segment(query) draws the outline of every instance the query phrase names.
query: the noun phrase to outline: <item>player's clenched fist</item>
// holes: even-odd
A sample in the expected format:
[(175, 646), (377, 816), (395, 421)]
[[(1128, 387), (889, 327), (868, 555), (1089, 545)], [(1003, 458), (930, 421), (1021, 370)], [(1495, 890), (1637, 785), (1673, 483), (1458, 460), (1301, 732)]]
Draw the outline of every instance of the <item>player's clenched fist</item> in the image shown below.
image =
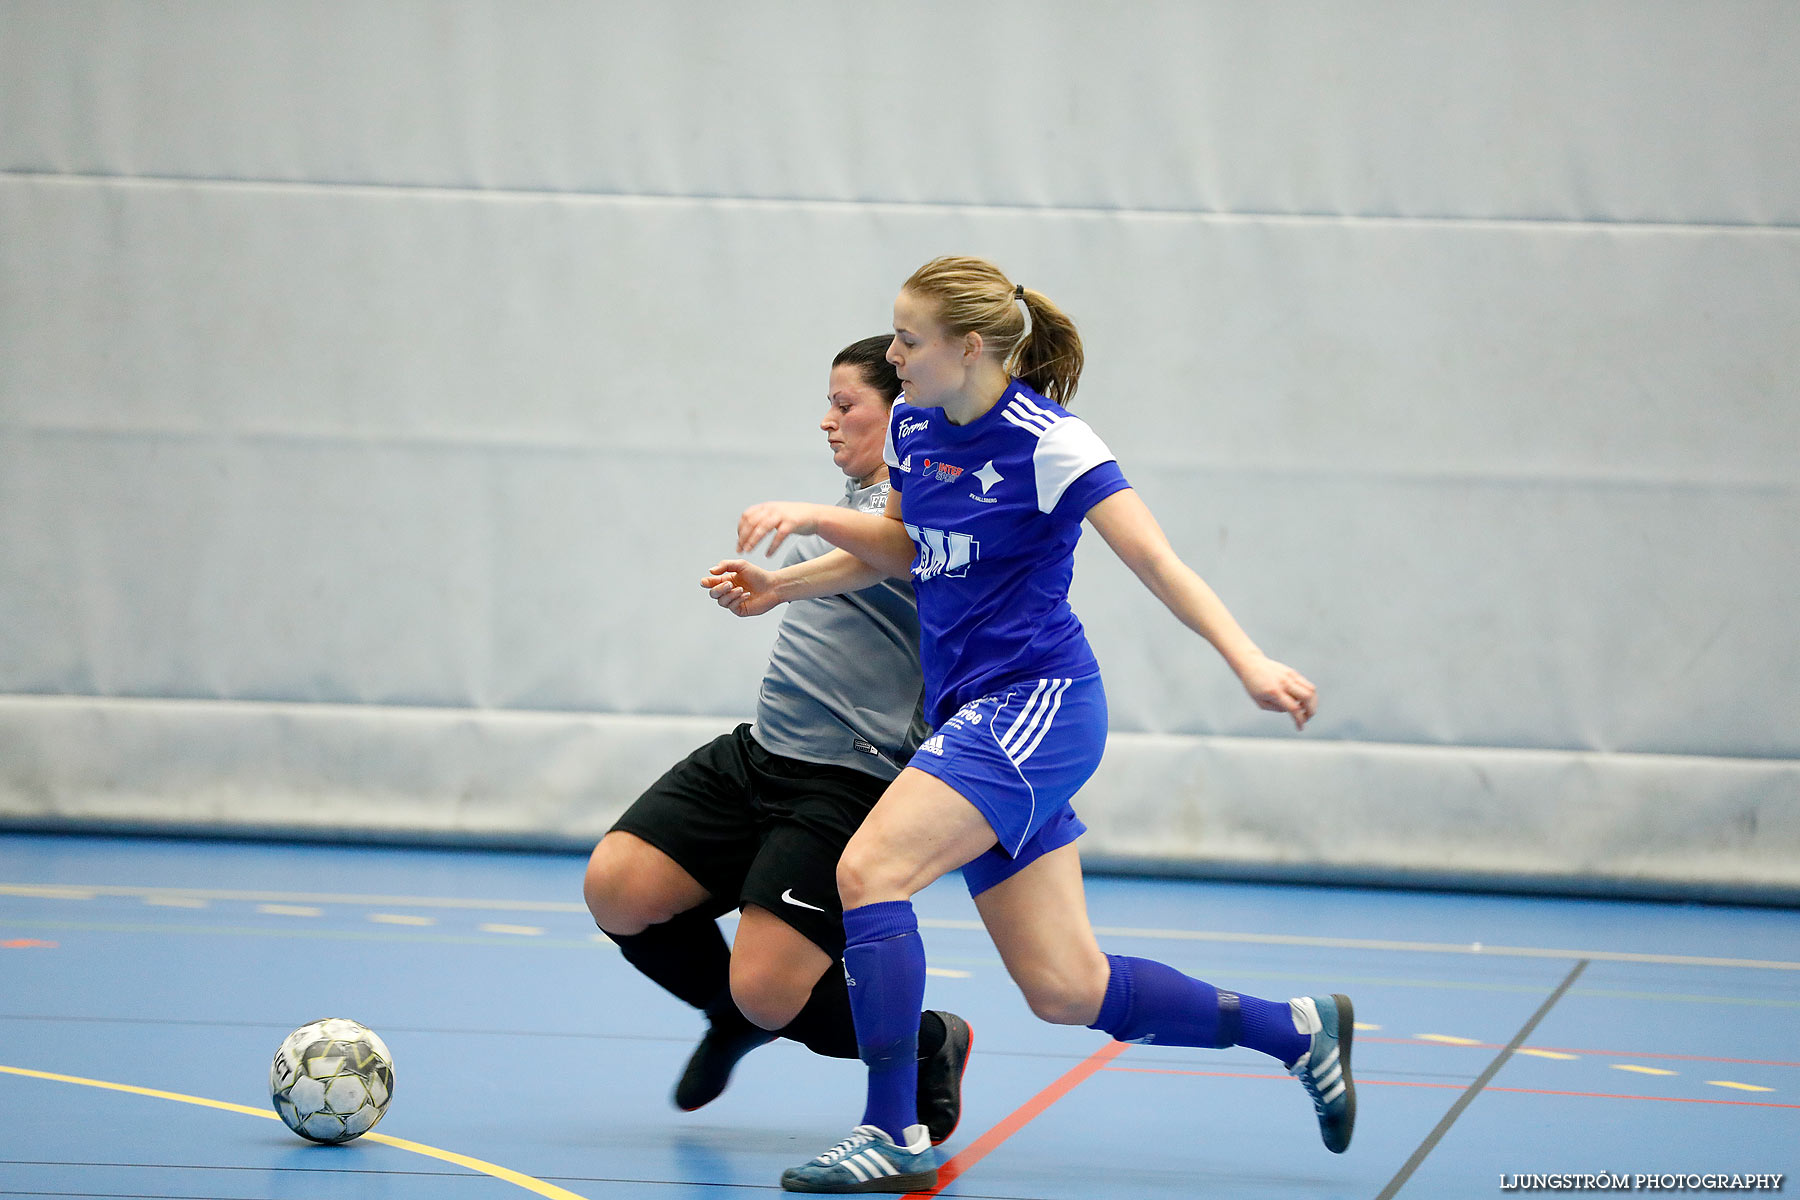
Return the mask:
[(780, 602), (775, 595), (773, 577), (769, 572), (743, 560), (725, 560), (715, 565), (701, 580), (701, 586), (706, 589), (719, 606), (740, 616), (757, 616), (772, 610)]

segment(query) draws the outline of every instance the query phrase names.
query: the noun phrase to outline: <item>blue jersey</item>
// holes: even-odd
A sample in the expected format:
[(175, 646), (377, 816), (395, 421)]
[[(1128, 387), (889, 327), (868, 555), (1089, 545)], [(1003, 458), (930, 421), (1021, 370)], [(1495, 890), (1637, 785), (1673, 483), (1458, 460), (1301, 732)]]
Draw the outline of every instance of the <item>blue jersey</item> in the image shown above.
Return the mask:
[(1082, 519), (1094, 503), (1129, 486), (1110, 451), (1086, 423), (1015, 378), (993, 408), (966, 426), (951, 425), (941, 409), (919, 408), (900, 400), (893, 406), (885, 451), (892, 487), (903, 495), (902, 513), (915, 550), (911, 571), (918, 601), (927, 719), (936, 727), (961, 706), (1012, 682), (1093, 674), (1098, 665), (1067, 597)]

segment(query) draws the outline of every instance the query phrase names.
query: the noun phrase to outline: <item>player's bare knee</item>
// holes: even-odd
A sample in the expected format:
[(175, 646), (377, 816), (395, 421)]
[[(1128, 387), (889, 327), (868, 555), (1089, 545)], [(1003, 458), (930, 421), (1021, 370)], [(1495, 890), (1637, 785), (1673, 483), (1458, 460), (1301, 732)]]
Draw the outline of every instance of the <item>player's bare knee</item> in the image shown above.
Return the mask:
[(879, 902), (909, 899), (910, 895), (903, 878), (894, 871), (892, 864), (873, 854), (860, 852), (853, 843), (839, 859), (836, 874), (839, 897), (845, 910)]
[(1035, 1015), (1046, 1022), (1064, 1025), (1089, 1025), (1096, 1019), (1104, 996), (1105, 981), (1103, 977), (1096, 980), (1091, 971), (1045, 971), (1018, 982), (1028, 1006)]
[(637, 875), (629, 842), (608, 835), (591, 855), (583, 883), (584, 900), (598, 928), (610, 934), (629, 936), (643, 932), (647, 927), (670, 919), (676, 913), (666, 904), (660, 904), (654, 891)]
[(1053, 1024), (1070, 1025), (1085, 1025), (1093, 1019), (1082, 997), (1071, 991), (1046, 988), (1039, 988), (1025, 992), (1025, 997), (1032, 1012), (1040, 1019)]
[(842, 907), (847, 910), (858, 907), (867, 902), (864, 898), (868, 883), (866, 869), (861, 861), (847, 850), (840, 858), (836, 868), (836, 882)]
[(590, 877), (584, 883), (584, 898), (596, 926), (606, 933), (621, 936), (631, 936), (641, 933), (652, 924), (658, 923), (655, 914), (649, 912), (624, 889), (620, 888), (616, 877)]
[(733, 1001), (748, 1020), (762, 1029), (774, 1031), (789, 1025), (796, 1018), (810, 996), (810, 988), (802, 987), (795, 979), (776, 970), (755, 964), (741, 964), (734, 959), (731, 972), (731, 989)]

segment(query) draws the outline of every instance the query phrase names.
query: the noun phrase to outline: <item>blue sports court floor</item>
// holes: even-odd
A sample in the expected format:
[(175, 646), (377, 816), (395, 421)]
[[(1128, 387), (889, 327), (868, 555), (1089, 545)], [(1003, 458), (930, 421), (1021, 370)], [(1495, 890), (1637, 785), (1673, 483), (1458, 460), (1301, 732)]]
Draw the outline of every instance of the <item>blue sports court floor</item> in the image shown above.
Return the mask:
[[(580, 903), (581, 856), (0, 835), (0, 1196), (276, 1198), (730, 1197), (778, 1194), (778, 1173), (843, 1136), (860, 1112), (861, 1068), (780, 1042), (750, 1056), (721, 1100), (693, 1115), (673, 1111), (667, 1093), (699, 1030), (698, 1016), (639, 978), (592, 928)], [(1789, 1175), (1800, 1160), (1800, 913), (1785, 910), (1094, 878), (1089, 903), (1105, 949), (1162, 959), (1216, 984), (1270, 997), (1343, 990), (1356, 1001), (1360, 1122), (1347, 1155), (1325, 1152), (1301, 1087), (1258, 1054), (1115, 1045), (1086, 1030), (1044, 1026), (1025, 1011), (955, 879), (924, 892), (918, 903), (932, 969), (927, 1004), (963, 1013), (976, 1029), (962, 1126), (949, 1144), (944, 1196), (1100, 1200), (1172, 1197), (1479, 1197), (1527, 1188), (1535, 1175), (1664, 1176), (1662, 1190), (1697, 1190), (1707, 1176)], [(395, 1101), (376, 1133), (342, 1148), (305, 1144), (274, 1119), (267, 1103), (268, 1061), (288, 1030), (327, 1014), (354, 1017), (382, 1033), (396, 1058)]]

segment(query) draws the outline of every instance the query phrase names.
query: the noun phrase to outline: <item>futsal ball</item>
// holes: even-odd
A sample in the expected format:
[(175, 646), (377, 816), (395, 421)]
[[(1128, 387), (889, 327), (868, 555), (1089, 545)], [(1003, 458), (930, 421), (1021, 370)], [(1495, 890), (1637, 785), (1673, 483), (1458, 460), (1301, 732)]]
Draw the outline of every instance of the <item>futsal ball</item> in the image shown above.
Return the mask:
[(290, 1033), (275, 1054), (270, 1073), (271, 1098), (276, 1112), (292, 1131), (314, 1142), (331, 1144), (349, 1141), (368, 1131), (382, 1118), (391, 1098), (394, 1080), (391, 1056), (381, 1037), (359, 1023), (342, 1017), (314, 1021)]

